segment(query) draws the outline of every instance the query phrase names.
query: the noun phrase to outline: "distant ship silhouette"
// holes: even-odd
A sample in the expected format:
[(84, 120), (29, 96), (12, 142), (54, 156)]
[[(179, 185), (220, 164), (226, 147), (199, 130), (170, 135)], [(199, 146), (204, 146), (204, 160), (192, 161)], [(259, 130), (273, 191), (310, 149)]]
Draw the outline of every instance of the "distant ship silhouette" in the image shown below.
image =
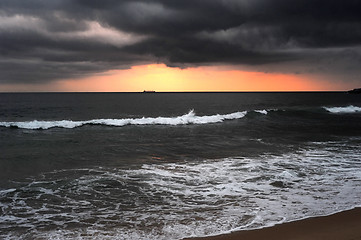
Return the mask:
[(155, 93), (155, 91), (153, 90), (144, 90), (143, 93)]

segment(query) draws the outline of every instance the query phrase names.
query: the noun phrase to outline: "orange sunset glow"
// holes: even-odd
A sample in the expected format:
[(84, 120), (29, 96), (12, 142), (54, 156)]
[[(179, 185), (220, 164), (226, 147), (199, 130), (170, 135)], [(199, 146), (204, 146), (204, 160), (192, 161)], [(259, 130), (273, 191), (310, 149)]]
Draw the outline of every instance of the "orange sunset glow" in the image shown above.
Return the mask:
[(117, 70), (109, 71), (103, 75), (86, 78), (79, 80), (69, 80), (58, 82), (57, 87), (65, 91), (100, 91), (139, 92), (145, 90), (152, 90), (161, 92), (176, 91), (314, 91), (339, 89), (340, 86), (334, 84), (326, 88), (324, 82), (307, 78), (305, 75), (300, 76), (289, 74), (282, 74), (255, 72), (251, 72), (236, 70), (230, 70), (224, 67), (204, 67), (181, 69), (168, 67), (163, 64), (153, 64), (147, 65), (135, 66), (127, 70)]
[(334, 90), (346, 88), (340, 84), (330, 84), (320, 79), (312, 78), (305, 75), (271, 73), (253, 72), (236, 70), (232, 70), (228, 67), (219, 67), (212, 66), (181, 69), (168, 67), (163, 64), (151, 64), (147, 65), (134, 66), (130, 69), (122, 70), (113, 70), (100, 74), (80, 79), (68, 79), (46, 84), (29, 86), (25, 85), (10, 86), (4, 90), (12, 91), (11, 87), (15, 88), (21, 91), (32, 91), (35, 89), (42, 91), (62, 91), (66, 92), (71, 91), (98, 92), (140, 92), (144, 90), (153, 90), (159, 92), (184, 91), (313, 91)]

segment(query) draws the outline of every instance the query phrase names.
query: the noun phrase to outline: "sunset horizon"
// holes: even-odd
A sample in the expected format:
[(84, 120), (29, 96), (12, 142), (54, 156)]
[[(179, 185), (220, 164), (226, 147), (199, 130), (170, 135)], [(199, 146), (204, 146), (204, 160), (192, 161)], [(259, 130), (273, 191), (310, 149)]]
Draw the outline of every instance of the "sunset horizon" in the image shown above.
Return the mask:
[(171, 67), (168, 67), (164, 64), (137, 65), (124, 70), (112, 70), (86, 77), (82, 77), (75, 79), (65, 79), (52, 81), (50, 84), (38, 84), (34, 83), (30, 84), (3, 84), (0, 92), (141, 92), (145, 91), (168, 92), (294, 92), (317, 91), (346, 91), (356, 87), (357, 85), (353, 83), (342, 83), (330, 82), (320, 77), (310, 77), (305, 75), (295, 74), (273, 73), (267, 73), (252, 71), (244, 71), (236, 69), (231, 66), (211, 66), (191, 67), (183, 69)]
[(72, 0), (68, 2), (47, 2), (31, 0), (24, 7), (20, 0), (0, 2), (0, 92), (138, 92), (148, 88), (158, 91), (342, 91), (361, 87), (361, 77), (360, 59), (361, 51), (361, 38), (358, 30), (360, 26), (357, 1), (341, 4), (319, 0), (313, 3), (298, 1), (293, 4), (280, 0), (264, 1), (232, 0), (228, 2), (217, 0), (198, 3), (156, 0), (152, 1), (126, 1), (115, 2), (108, 0), (103, 5), (92, 1)]

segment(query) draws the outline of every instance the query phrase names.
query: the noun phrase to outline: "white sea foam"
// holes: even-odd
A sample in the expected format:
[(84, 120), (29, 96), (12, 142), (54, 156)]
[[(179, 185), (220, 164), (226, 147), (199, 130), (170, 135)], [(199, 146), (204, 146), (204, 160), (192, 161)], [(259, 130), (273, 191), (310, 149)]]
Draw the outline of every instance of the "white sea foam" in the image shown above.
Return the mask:
[(260, 113), (266, 115), (268, 114), (268, 111), (266, 110), (254, 110), (255, 112)]
[(243, 118), (247, 113), (247, 111), (237, 112), (232, 113), (228, 114), (219, 114), (207, 116), (196, 116), (193, 109), (190, 112), (184, 115), (175, 117), (149, 117), (135, 118), (113, 119), (97, 119), (82, 121), (63, 120), (59, 121), (38, 121), (38, 120), (18, 122), (0, 122), (0, 126), (7, 127), (15, 127), (25, 129), (47, 129), (56, 127), (63, 128), (74, 128), (79, 127), (85, 125), (98, 125), (115, 126), (119, 127), (127, 125), (175, 125), (198, 124), (202, 124), (217, 123), (222, 122), (225, 120), (230, 120)]
[(325, 108), (328, 112), (335, 113), (354, 113), (361, 112), (361, 107), (354, 106), (352, 105), (348, 105), (350, 106), (340, 107), (324, 107), (324, 110)]
[[(60, 239), (178, 239), (186, 237), (211, 235), (245, 229), (259, 228), (286, 221), (290, 221), (316, 215), (325, 215), (359, 205), (358, 201), (361, 197), (360, 184), (361, 179), (359, 158), (361, 151), (358, 146), (342, 147), (348, 142), (329, 142), (320, 144), (312, 142), (306, 149), (281, 155), (265, 155), (254, 158), (228, 158), (195, 162), (186, 162), (155, 164), (145, 164), (135, 169), (116, 169), (100, 168), (65, 170), (55, 171), (20, 187), (1, 190), (2, 209), (4, 214), (0, 218), (4, 225), (5, 232), (13, 226), (35, 229), (40, 225), (44, 226), (48, 224), (57, 226), (57, 230), (28, 232), (23, 238)], [(17, 239), (16, 232), (12, 232), (9, 239)], [(76, 229), (70, 224), (80, 224)], [(276, 181), (281, 184), (272, 184)]]
[(5, 195), (12, 192), (16, 191), (17, 190), (13, 188), (12, 189), (0, 190), (0, 195)]

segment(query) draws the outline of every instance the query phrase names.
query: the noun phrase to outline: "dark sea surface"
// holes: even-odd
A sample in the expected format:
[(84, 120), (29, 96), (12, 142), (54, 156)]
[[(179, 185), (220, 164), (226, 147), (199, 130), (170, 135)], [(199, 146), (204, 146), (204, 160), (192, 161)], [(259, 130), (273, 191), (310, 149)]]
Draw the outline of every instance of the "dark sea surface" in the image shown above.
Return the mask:
[(0, 94), (0, 239), (180, 239), (184, 237), (212, 235), (242, 229), (260, 228), (278, 223), (313, 216), (324, 215), (361, 205), (361, 95), (338, 92), (309, 93), (6, 93)]

